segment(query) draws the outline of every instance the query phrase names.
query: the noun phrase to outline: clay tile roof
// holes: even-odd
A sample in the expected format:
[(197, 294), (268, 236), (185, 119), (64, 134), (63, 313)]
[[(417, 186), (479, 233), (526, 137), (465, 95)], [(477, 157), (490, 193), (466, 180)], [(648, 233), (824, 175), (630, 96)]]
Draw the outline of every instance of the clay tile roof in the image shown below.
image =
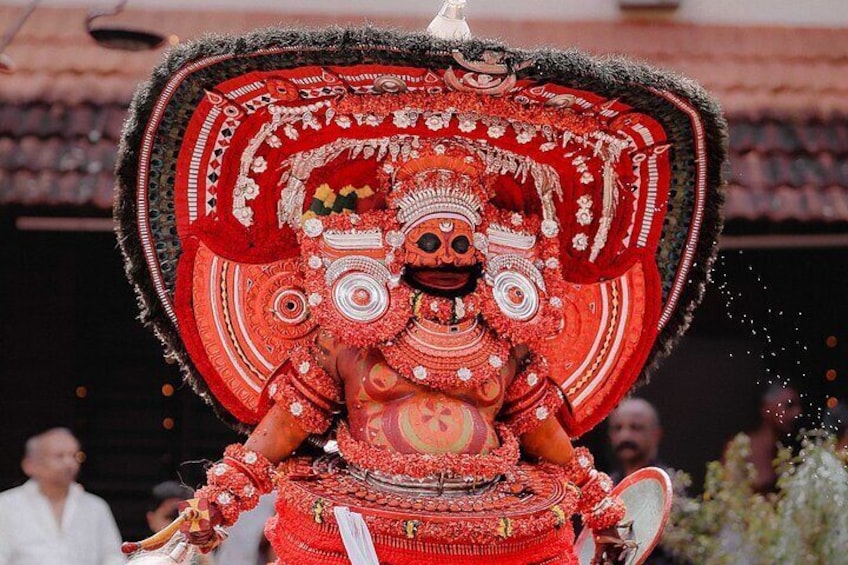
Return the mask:
[[(510, 43), (529, 47), (543, 45), (572, 46), (597, 54), (624, 54), (695, 78), (718, 97), (729, 118), (731, 162), (727, 211), (729, 220), (749, 221), (848, 222), (848, 35), (841, 29), (711, 26), (639, 20), (612, 22), (474, 21), (471, 26), (478, 36), (498, 36)], [(85, 9), (40, 7), (6, 51), (18, 63), (17, 73), (0, 77), (0, 202), (28, 205), (78, 205), (101, 208), (106, 215), (111, 204), (112, 170), (123, 117), (132, 94), (162, 56), (162, 50), (130, 53), (99, 48), (82, 30)], [(166, 12), (131, 10), (111, 21), (138, 28), (156, 30), (186, 40), (206, 32), (239, 32), (269, 25), (299, 23), (310, 25), (362, 23), (362, 18), (292, 17), (279, 14), (216, 11)], [(409, 19), (376, 20), (375, 22), (420, 30), (425, 22)], [(11, 21), (19, 14), (20, 6), (0, 6), (0, 21)]]

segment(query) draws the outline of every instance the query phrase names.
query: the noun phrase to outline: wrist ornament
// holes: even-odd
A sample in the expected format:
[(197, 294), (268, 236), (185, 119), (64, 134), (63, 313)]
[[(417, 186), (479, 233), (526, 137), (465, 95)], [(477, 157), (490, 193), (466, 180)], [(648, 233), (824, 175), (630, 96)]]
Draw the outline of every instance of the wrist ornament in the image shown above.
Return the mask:
[(241, 512), (253, 509), (258, 504), (260, 495), (271, 491), (273, 487), (272, 475), (274, 466), (260, 453), (246, 449), (242, 444), (232, 444), (225, 449), (224, 458), (207, 470), (207, 485), (195, 493), (198, 498), (205, 498), (215, 505), (221, 514), (223, 525), (228, 526), (234, 524)]
[(594, 459), (590, 451), (585, 447), (576, 447), (573, 452), (573, 457), (565, 467), (565, 470), (569, 480), (578, 487), (582, 486), (590, 477), (590, 473), (594, 470)]
[(626, 509), (623, 503), (618, 497), (609, 496), (600, 501), (591, 511), (582, 513), (583, 521), (585, 526), (594, 531), (598, 531), (613, 527), (620, 523), (626, 515)]
[(533, 359), (515, 377), (506, 391), (504, 405), (501, 415), (502, 420), (508, 425), (513, 433), (517, 436), (533, 431), (542, 425), (544, 421), (553, 416), (558, 412), (564, 402), (561, 391), (549, 378), (549, 373), (547, 365), (543, 360)]
[(598, 531), (615, 526), (624, 518), (627, 509), (619, 498), (611, 495), (613, 487), (613, 482), (607, 474), (597, 471), (594, 467), (594, 458), (586, 447), (579, 447), (574, 450), (573, 458), (565, 467), (568, 479), (580, 489), (580, 498), (578, 504), (578, 510), (581, 514), (585, 526), (594, 531)]
[(334, 415), (340, 411), (342, 399), (340, 383), (321, 368), (315, 358), (307, 348), (296, 347), (289, 354), (290, 368), (285, 372), (268, 388), (274, 401), (287, 409), (305, 431), (315, 434), (321, 434), (330, 427)]

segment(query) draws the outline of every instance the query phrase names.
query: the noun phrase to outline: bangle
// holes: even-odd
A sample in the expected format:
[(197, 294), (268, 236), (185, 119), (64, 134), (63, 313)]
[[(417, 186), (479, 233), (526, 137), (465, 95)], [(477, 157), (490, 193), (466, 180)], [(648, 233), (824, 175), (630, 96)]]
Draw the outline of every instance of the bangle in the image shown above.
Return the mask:
[(305, 431), (314, 434), (324, 433), (330, 426), (332, 421), (331, 415), (322, 410), (288, 382), (281, 382), (274, 397), (275, 402), (286, 407), (288, 411), (295, 419), (300, 427)]
[[(224, 462), (216, 463), (207, 473), (208, 486), (216, 488), (221, 492), (229, 495), (240, 511), (250, 510), (258, 504), (259, 498), (259, 491), (247, 475)], [(227, 505), (227, 502), (219, 501), (216, 497), (216, 502)]]
[(588, 514), (584, 513), (583, 520), (585, 526), (594, 531), (603, 530), (617, 525), (624, 517), (626, 513), (626, 509), (624, 505), (618, 497), (606, 497), (595, 506)]
[(594, 458), (587, 448), (583, 447), (579, 447), (574, 450), (573, 458), (565, 466), (566, 473), (570, 481), (576, 485), (581, 486), (590, 478), (590, 474), (594, 469)]
[(270, 461), (260, 453), (246, 448), (241, 444), (231, 444), (225, 448), (224, 455), (224, 461), (242, 470), (251, 480), (256, 488), (263, 494), (273, 490), (273, 471), (274, 467)]
[(306, 348), (296, 347), (290, 352), (290, 365), (268, 389), (274, 401), (286, 407), (305, 431), (315, 434), (326, 432), (332, 422), (333, 415), (341, 409), (342, 397), (341, 384), (319, 366), (313, 354)]
[(235, 502), (235, 498), (228, 492), (213, 486), (206, 486), (195, 492), (195, 498), (203, 498), (207, 500), (218, 509), (222, 519), (222, 525), (229, 526), (236, 522), (240, 513), (240, 510)]
[(604, 473), (593, 470), (590, 474), (590, 478), (580, 487), (581, 495), (578, 508), (582, 513), (590, 509), (594, 509), (601, 501), (607, 498), (613, 487), (612, 480)]
[(221, 513), (225, 525), (233, 524), (241, 512), (249, 510), (257, 506), (261, 494), (272, 490), (273, 486), (272, 477), (273, 465), (260, 453), (250, 450), (239, 444), (232, 444), (226, 448), (224, 459), (213, 465), (207, 472), (207, 486), (198, 492), (217, 507)]
[(557, 393), (556, 386), (549, 382), (545, 382), (541, 388), (540, 393), (534, 400), (533, 404), (522, 408), (518, 411), (512, 411), (503, 419), (517, 437), (524, 434), (535, 430), (556, 413), (562, 405), (562, 400)]

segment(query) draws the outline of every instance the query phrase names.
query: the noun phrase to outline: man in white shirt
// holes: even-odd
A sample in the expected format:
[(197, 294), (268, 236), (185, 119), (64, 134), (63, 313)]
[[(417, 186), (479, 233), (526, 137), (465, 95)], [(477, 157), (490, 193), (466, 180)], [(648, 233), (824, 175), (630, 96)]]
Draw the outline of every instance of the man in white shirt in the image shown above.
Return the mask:
[(30, 480), (23, 485), (0, 493), (0, 565), (116, 565), (126, 562), (120, 550), (120, 535), (109, 507), (104, 500), (85, 491), (75, 480), (79, 470), (79, 443), (67, 428), (54, 428), (28, 440), (22, 468)]

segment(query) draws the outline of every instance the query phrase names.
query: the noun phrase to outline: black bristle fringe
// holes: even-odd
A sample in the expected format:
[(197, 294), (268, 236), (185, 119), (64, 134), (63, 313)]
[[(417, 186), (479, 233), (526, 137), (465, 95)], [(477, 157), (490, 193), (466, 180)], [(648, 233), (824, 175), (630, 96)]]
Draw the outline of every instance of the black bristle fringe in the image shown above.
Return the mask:
[(722, 223), (721, 208), (724, 197), (722, 171), (726, 158), (727, 130), (719, 106), (697, 83), (657, 69), (621, 58), (595, 58), (574, 50), (543, 49), (534, 51), (509, 49), (500, 42), (488, 40), (448, 41), (418, 34), (367, 26), (355, 28), (290, 29), (276, 28), (259, 30), (242, 36), (214, 35), (173, 48), (146, 83), (140, 85), (131, 104), (119, 148), (114, 215), (119, 246), (124, 256), (126, 274), (135, 287), (143, 323), (151, 328), (165, 347), (166, 359), (178, 362), (185, 378), (222, 420), (241, 432), (249, 432), (249, 427), (237, 421), (218, 404), (190, 359), (179, 334), (160, 303), (147, 268), (137, 229), (136, 183), (140, 149), (147, 119), (164, 87), (174, 73), (192, 61), (218, 55), (250, 55), (263, 48), (298, 47), (290, 56), (289, 67), (324, 64), (345, 65), (369, 63), (444, 68), (452, 65), (451, 49), (460, 49), (469, 59), (477, 59), (486, 50), (507, 50), (519, 59), (536, 58), (536, 66), (523, 72), (522, 77), (562, 84), (612, 98), (619, 98), (639, 109), (639, 102), (658, 98), (651, 88), (672, 92), (691, 103), (703, 117), (706, 130), (708, 165), (708, 190), (705, 213), (690, 279), (682, 294), (677, 308), (657, 340), (639, 382), (646, 382), (662, 358), (666, 356), (689, 325), (693, 311), (702, 298), (710, 268), (715, 258)]

